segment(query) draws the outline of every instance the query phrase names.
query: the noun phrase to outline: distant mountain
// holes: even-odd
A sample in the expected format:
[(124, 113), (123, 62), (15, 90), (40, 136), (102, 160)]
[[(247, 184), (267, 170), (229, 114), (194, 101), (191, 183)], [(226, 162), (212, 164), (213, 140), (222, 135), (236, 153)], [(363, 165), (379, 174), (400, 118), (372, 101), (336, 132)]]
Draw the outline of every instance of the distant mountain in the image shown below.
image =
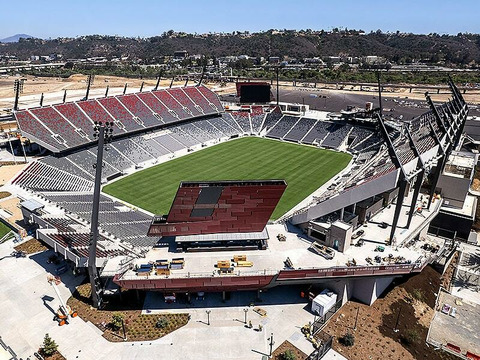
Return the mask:
[(20, 38), (33, 38), (33, 36), (26, 34), (15, 34), (15, 35), (2, 39), (0, 39), (0, 42), (3, 43), (13, 43), (18, 42)]

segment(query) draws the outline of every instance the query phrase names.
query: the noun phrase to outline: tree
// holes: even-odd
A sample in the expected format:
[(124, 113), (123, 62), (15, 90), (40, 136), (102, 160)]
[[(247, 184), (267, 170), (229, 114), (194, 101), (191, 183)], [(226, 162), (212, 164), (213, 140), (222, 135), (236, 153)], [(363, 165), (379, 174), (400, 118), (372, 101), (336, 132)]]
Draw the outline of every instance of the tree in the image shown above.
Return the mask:
[(120, 313), (115, 313), (114, 315), (113, 313), (111, 324), (114, 329), (115, 330), (119, 330), (122, 325), (124, 316)]
[(58, 350), (58, 346), (54, 340), (50, 337), (48, 333), (45, 335), (42, 347), (42, 350), (45, 355), (50, 356), (54, 354)]

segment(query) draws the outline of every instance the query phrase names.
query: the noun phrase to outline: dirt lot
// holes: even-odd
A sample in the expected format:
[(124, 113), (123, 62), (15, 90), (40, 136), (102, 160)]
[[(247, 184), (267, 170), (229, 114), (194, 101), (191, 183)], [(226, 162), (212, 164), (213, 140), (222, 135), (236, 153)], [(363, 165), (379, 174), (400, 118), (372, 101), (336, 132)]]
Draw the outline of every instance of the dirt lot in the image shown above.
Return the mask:
[[(122, 301), (117, 298), (107, 299), (104, 309), (98, 310), (91, 306), (90, 293), (90, 283), (79, 285), (73, 296), (68, 299), (67, 304), (85, 321), (89, 321), (96, 325), (103, 333), (103, 337), (110, 341), (115, 342), (123, 341), (123, 332), (121, 328), (117, 330), (113, 329), (110, 323), (114, 314), (119, 314), (123, 315), (127, 337), (128, 341), (137, 341), (154, 340), (174, 331), (188, 323), (189, 318), (189, 314), (142, 315), (140, 310), (144, 295), (137, 299), (134, 291), (122, 291)], [(161, 318), (165, 325), (161, 328), (157, 328), (156, 325)]]
[[(86, 90), (87, 75), (76, 74), (66, 78), (24, 76), (21, 78), (26, 79), (24, 83), (23, 92), (20, 97), (20, 108), (25, 107), (25, 104), (33, 101), (37, 106), (41, 93), (44, 93), (46, 101), (55, 94), (57, 103), (62, 102), (63, 91), (71, 92), (77, 90)], [(134, 88), (139, 89), (142, 82), (145, 82), (144, 86), (151, 89), (156, 83), (156, 79), (135, 79), (110, 76), (105, 76), (97, 75), (90, 89), (106, 89), (107, 85), (111, 88), (122, 88), (127, 83), (129, 89)], [(8, 76), (0, 79), (0, 113), (5, 113), (13, 107), (13, 102), (14, 94), (13, 89), (14, 81), (20, 77), (14, 76)], [(171, 79), (161, 81), (160, 86), (169, 86)], [(179, 82), (175, 82), (174, 85), (183, 85), (184, 81)], [(81, 96), (74, 96), (77, 101)]]
[[(404, 360), (424, 359), (435, 360), (440, 359), (444, 360), (457, 359), (454, 356), (436, 351), (425, 344), (428, 328), (434, 313), (435, 300), (441, 281), (441, 276), (432, 267), (426, 267), (422, 273), (411, 277), (403, 283), (398, 284), (371, 306), (364, 305), (350, 300), (339, 312), (333, 316), (325, 329), (326, 333), (334, 336), (333, 348), (349, 359), (361, 359), (376, 360), (393, 359)], [(348, 347), (342, 345), (339, 341), (347, 332), (351, 332), (355, 338), (354, 346)], [(356, 329), (354, 329), (357, 312), (358, 310), (358, 320)], [(397, 328), (398, 332), (393, 330)]]
[(25, 163), (20, 165), (10, 165), (0, 166), (0, 186), (1, 186), (5, 184), (9, 181), (18, 173), (25, 167)]
[(284, 360), (283, 353), (287, 350), (291, 350), (295, 355), (295, 359), (298, 360), (302, 360), (306, 359), (308, 355), (304, 353), (297, 348), (293, 345), (287, 340), (286, 340), (274, 351), (272, 355), (272, 359), (277, 360)]
[(43, 243), (36, 239), (31, 239), (19, 245), (14, 247), (15, 250), (24, 252), (27, 254), (32, 254), (44, 251), (49, 249), (43, 244)]

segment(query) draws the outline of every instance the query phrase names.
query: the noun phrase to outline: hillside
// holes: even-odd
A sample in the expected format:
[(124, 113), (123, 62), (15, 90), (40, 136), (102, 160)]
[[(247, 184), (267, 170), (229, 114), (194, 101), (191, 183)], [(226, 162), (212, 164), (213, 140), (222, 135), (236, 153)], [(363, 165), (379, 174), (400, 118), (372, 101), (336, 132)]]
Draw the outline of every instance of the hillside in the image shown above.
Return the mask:
[(440, 35), (436, 34), (422, 35), (399, 33), (383, 33), (379, 31), (365, 34), (354, 31), (319, 32), (307, 31), (271, 31), (249, 34), (215, 34), (199, 35), (168, 32), (162, 35), (149, 38), (131, 38), (94, 35), (75, 38), (59, 38), (51, 40), (31, 39), (23, 39), (14, 43), (0, 44), (0, 55), (15, 55), (22, 60), (28, 59), (31, 55), (62, 54), (65, 59), (104, 56), (108, 58), (128, 56), (130, 60), (135, 59), (145, 63), (152, 63), (157, 61), (159, 57), (172, 54), (177, 50), (187, 50), (189, 54), (201, 54), (215, 57), (244, 54), (257, 57), (286, 56), (297, 58), (320, 56), (358, 56), (375, 55), (382, 56), (391, 61), (401, 63), (416, 60), (436, 62), (443, 61), (448, 64), (464, 65), (473, 62), (480, 63), (480, 34)]

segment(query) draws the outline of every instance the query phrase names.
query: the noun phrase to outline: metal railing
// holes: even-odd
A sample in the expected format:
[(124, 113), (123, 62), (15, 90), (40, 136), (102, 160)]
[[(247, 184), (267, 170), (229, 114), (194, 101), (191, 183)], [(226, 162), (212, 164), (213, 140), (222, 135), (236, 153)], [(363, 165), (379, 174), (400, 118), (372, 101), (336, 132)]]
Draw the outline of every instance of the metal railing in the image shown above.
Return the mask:
[(180, 273), (172, 272), (168, 275), (157, 275), (153, 273), (149, 275), (141, 276), (126, 273), (118, 279), (125, 280), (147, 280), (164, 279), (205, 278), (221, 278), (232, 277), (255, 276), (272, 276), (278, 274), (279, 270), (271, 270), (263, 269), (265, 270), (249, 271), (242, 271), (238, 270), (231, 273), (221, 273), (217, 270), (213, 270), (212, 272), (200, 272), (196, 273), (194, 272)]
[(426, 341), (426, 343), (431, 345), (439, 349), (448, 353), (456, 356), (461, 359), (467, 360), (471, 360), (472, 359), (468, 357), (460, 352), (460, 353), (453, 350), (447, 346), (441, 343), (429, 338), (427, 338)]
[(118, 274), (118, 280), (145, 280), (195, 278), (212, 278), (262, 276), (270, 276), (279, 275), (278, 282), (284, 281), (322, 277), (341, 277), (364, 276), (399, 274), (406, 274), (422, 270), (425, 266), (436, 258), (437, 254), (433, 254), (427, 257), (420, 257), (415, 263), (409, 264), (376, 265), (374, 266), (335, 266), (326, 268), (310, 267), (305, 267), (301, 269), (285, 270), (267, 270), (267, 269), (252, 271), (247, 271), (237, 270), (231, 273), (220, 273), (217, 269), (210, 272), (172, 272), (168, 275), (156, 275), (153, 269), (150, 275), (137, 276), (133, 269), (122, 274)]
[(307, 358), (307, 360), (319, 360), (323, 358), (326, 354), (332, 347), (333, 340), (333, 336), (328, 335), (329, 337), (326, 341), (322, 341), (322, 342), (318, 347), (318, 348), (313, 351)]

